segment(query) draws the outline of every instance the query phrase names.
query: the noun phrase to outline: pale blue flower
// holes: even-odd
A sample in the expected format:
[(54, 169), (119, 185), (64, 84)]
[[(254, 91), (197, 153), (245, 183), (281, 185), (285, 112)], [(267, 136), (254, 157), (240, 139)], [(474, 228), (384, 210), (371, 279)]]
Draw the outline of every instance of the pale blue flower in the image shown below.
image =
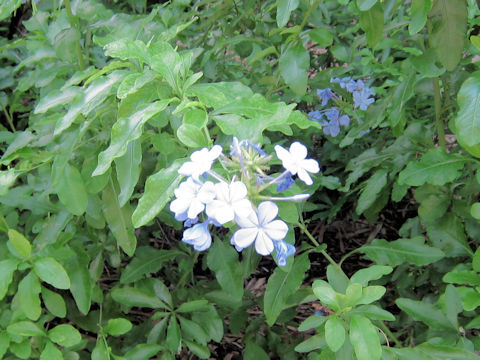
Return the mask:
[(298, 175), (299, 178), (308, 185), (312, 185), (313, 181), (308, 173), (318, 173), (320, 169), (317, 161), (312, 159), (306, 159), (307, 153), (307, 148), (302, 144), (298, 142), (293, 142), (290, 147), (288, 151), (279, 145), (274, 146), (277, 156), (282, 162), (283, 167), (287, 170), (293, 175)]
[(274, 249), (274, 242), (283, 240), (288, 232), (288, 226), (283, 220), (274, 220), (278, 213), (278, 208), (276, 204), (270, 201), (265, 201), (259, 204), (257, 212), (252, 211), (248, 217), (237, 219), (237, 223), (241, 228), (234, 233), (231, 242), (235, 246), (238, 251), (248, 247), (255, 242), (255, 251), (259, 254), (264, 256), (272, 253)]
[(276, 251), (276, 255), (277, 262), (279, 266), (285, 266), (287, 261), (288, 257), (293, 255), (296, 251), (295, 246), (282, 240), (280, 241), (275, 241), (274, 243), (274, 247)]
[(334, 97), (334, 94), (330, 88), (325, 88), (327, 89), (317, 89), (317, 95), (321, 98), (322, 102), (321, 105), (323, 106), (327, 105), (328, 101)]
[(332, 83), (339, 83), (340, 87), (344, 89), (345, 89), (347, 85), (352, 79), (351, 77), (346, 77), (344, 78), (333, 78), (329, 81)]
[(362, 90), (358, 91), (354, 91), (353, 94), (354, 106), (359, 108), (364, 111), (367, 110), (368, 106), (375, 101), (375, 99), (369, 97), (374, 94), (373, 93), (371, 89), (367, 88), (363, 88)]
[(324, 114), (324, 111), (323, 111), (316, 110), (312, 111), (307, 114), (310, 120), (314, 121), (318, 123), (320, 123), (323, 118)]
[(330, 136), (335, 137), (339, 134), (340, 130), (340, 126), (348, 126), (350, 123), (350, 119), (348, 115), (344, 114), (340, 116), (340, 112), (337, 108), (333, 107), (333, 108), (329, 109), (324, 112), (325, 115), (329, 121), (321, 121), (322, 129), (325, 134)]
[(212, 201), (216, 195), (214, 184), (210, 181), (203, 183), (195, 182), (190, 176), (186, 181), (182, 182), (174, 192), (176, 199), (170, 203), (170, 210), (175, 213), (175, 218), (179, 221), (183, 221), (187, 219), (194, 219), (205, 209), (205, 205)]
[(207, 249), (211, 246), (211, 235), (208, 228), (209, 222), (203, 222), (205, 223), (200, 223), (193, 226), (193, 227), (189, 228), (184, 231), (182, 241), (188, 244), (193, 246), (194, 250), (199, 251), (203, 251)]
[(215, 184), (215, 192), (216, 196), (215, 199), (208, 203), (206, 207), (207, 215), (222, 225), (233, 220), (237, 217), (247, 217), (253, 210), (251, 203), (246, 197), (248, 193), (246, 185), (240, 181), (234, 181), (229, 184), (222, 182)]
[(216, 145), (209, 150), (206, 148), (193, 152), (190, 157), (191, 161), (187, 162), (182, 165), (178, 171), (179, 175), (190, 176), (195, 180), (198, 181), (200, 176), (209, 171), (214, 161), (219, 157), (222, 152), (222, 146)]
[(284, 180), (282, 182), (277, 185), (277, 192), (283, 192), (289, 189), (294, 185), (295, 181), (292, 176), (290, 172), (288, 172), (285, 176)]

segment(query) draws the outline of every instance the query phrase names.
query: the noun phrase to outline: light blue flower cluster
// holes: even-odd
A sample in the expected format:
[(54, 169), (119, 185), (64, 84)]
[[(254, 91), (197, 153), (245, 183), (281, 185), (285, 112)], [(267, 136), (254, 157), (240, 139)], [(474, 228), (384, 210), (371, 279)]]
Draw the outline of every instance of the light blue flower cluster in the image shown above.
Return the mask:
[[(314, 183), (310, 175), (321, 171), (316, 160), (306, 158), (308, 149), (299, 142), (294, 142), (288, 150), (279, 145), (275, 146), (276, 156), (281, 160), (285, 171), (277, 176), (269, 176), (266, 172), (273, 157), (267, 154), (258, 146), (247, 141), (239, 141), (234, 137), (230, 157), (225, 156), (221, 146), (216, 145), (209, 149), (205, 148), (194, 152), (190, 157), (190, 161), (184, 163), (178, 170), (179, 174), (188, 177), (174, 190), (175, 198), (170, 204), (170, 208), (178, 221), (184, 221), (185, 228), (182, 240), (198, 251), (208, 250), (213, 240), (209, 229), (213, 226), (232, 226), (226, 224), (234, 224), (236, 229), (230, 241), (239, 252), (253, 244), (257, 254), (265, 256), (274, 252), (279, 266), (285, 266), (287, 259), (295, 253), (295, 247), (284, 240), (289, 230), (288, 226), (282, 219), (277, 219), (278, 207), (274, 201), (301, 201), (308, 198), (310, 194), (299, 194), (291, 196), (266, 196), (261, 193), (274, 184), (279, 192), (283, 192), (295, 183), (293, 176), (297, 177), (308, 185)], [(228, 180), (211, 168), (218, 159), (222, 164), (222, 168), (230, 180)]]
[[(340, 126), (348, 127), (350, 123), (350, 117), (345, 114), (341, 114), (339, 109), (335, 106), (328, 109), (311, 111), (308, 116), (311, 120), (317, 122), (322, 125), (324, 134), (336, 137), (340, 132)], [(346, 77), (344, 78), (332, 78), (330, 82), (333, 83), (338, 83), (341, 88), (346, 90), (352, 94), (355, 109), (358, 108), (365, 112), (368, 108), (375, 100), (372, 96), (376, 95), (372, 89), (366, 86), (363, 80), (354, 80), (350, 77)], [(341, 97), (333, 92), (331, 88), (324, 89), (317, 89), (317, 94), (321, 100), (321, 106), (326, 106), (330, 100), (337, 101), (341, 99)]]

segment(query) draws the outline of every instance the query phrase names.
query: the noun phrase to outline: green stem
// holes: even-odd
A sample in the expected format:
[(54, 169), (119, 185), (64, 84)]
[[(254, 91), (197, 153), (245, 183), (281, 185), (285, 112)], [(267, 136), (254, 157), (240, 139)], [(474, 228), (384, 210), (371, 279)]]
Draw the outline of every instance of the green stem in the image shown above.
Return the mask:
[(16, 132), (16, 129), (14, 125), (12, 116), (9, 113), (6, 108), (5, 108), (2, 103), (2, 109), (9, 125), (12, 131), (12, 132)]
[(355, 253), (359, 251), (358, 247), (357, 249), (355, 249), (349, 252), (342, 257), (339, 263), (339, 266), (341, 266), (346, 259)]
[[(191, 273), (192, 272), (186, 271), (185, 272), (180, 279), (177, 284), (178, 289), (183, 287), (185, 282), (186, 282), (187, 278)], [(199, 252), (195, 251), (194, 255), (193, 264), (194, 265), (197, 261), (199, 256)]]
[(438, 141), (440, 146), (444, 149), (446, 149), (446, 143), (445, 138), (444, 125), (441, 116), (441, 96), (438, 76), (433, 78), (434, 96), (434, 103), (435, 117), (438, 135)]
[(299, 223), (297, 224), (301, 230), (312, 242), (317, 248), (315, 251), (319, 252), (328, 260), (330, 264), (336, 267), (340, 266), (330, 257), (326, 251), (322, 249), (318, 249), (320, 246), (320, 244), (308, 230), (304, 223)]
[[(78, 23), (78, 19), (73, 14), (71, 10), (71, 7), (70, 0), (64, 0), (65, 7), (69, 21), (70, 26), (80, 32), (79, 26)], [(83, 57), (80, 41), (81, 40), (77, 40), (76, 43), (76, 49), (79, 68), (81, 70), (85, 69), (85, 63)]]
[(383, 321), (379, 321), (378, 324), (382, 331), (394, 342), (396, 346), (400, 346), (401, 344), (401, 343), (398, 339), (384, 323)]
[(311, 5), (306, 14), (300, 26), (299, 34), (305, 26), (310, 16), (317, 5), (318, 5), (319, 1), (320, 0), (315, 0)]

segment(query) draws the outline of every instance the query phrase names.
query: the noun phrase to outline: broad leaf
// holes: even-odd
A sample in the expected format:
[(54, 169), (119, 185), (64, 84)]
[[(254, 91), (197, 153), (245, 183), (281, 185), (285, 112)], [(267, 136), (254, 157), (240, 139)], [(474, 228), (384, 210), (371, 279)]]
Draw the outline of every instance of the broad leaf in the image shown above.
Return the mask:
[(147, 179), (144, 192), (138, 203), (138, 205), (132, 216), (132, 220), (135, 227), (137, 228), (146, 224), (154, 218), (165, 206), (170, 201), (174, 191), (184, 177), (178, 174), (178, 170), (184, 161), (176, 161), (167, 168), (163, 169), (152, 175)]
[(121, 288), (116, 288), (111, 291), (111, 295), (114, 300), (120, 304), (132, 307), (134, 306), (141, 307), (154, 308), (152, 309), (161, 308), (165, 308), (165, 304), (154, 294), (146, 291), (146, 290), (130, 287), (125, 287)]
[(412, 16), (408, 27), (410, 35), (414, 35), (424, 28), (427, 20), (427, 14), (431, 9), (433, 5), (433, 0), (412, 0), (411, 7), (411, 12)]
[(427, 224), (427, 233), (432, 245), (444, 252), (446, 257), (465, 256), (472, 256), (473, 252), (468, 244), (463, 223), (459, 217), (449, 211), (441, 218), (433, 222)]
[(119, 202), (117, 189), (114, 185), (112, 178), (102, 194), (103, 208), (103, 212), (106, 220), (118, 244), (127, 255), (131, 256), (134, 254), (136, 246), (136, 238), (131, 220), (132, 212), (130, 206), (127, 204), (122, 207)]
[(376, 360), (381, 358), (382, 354), (382, 350), (377, 330), (370, 321), (370, 320), (360, 315), (352, 315), (350, 322), (350, 340), (352, 344), (358, 360)]
[(390, 274), (393, 270), (393, 268), (389, 266), (375, 265), (371, 265), (367, 268), (358, 270), (351, 278), (351, 282), (360, 283), (363, 287), (367, 286), (369, 281), (375, 280), (379, 279), (385, 275)]
[(358, 200), (357, 205), (355, 210), (357, 214), (361, 214), (371, 206), (375, 201), (378, 197), (387, 183), (387, 171), (382, 169), (376, 171), (372, 177), (365, 182), (365, 187), (362, 192)]
[(230, 295), (235, 301), (240, 302), (242, 298), (244, 289), (243, 288), (242, 268), (238, 260), (238, 255), (234, 248), (228, 244), (217, 239), (208, 251), (207, 258), (207, 264), (210, 269), (215, 272), (216, 278), (222, 289)]
[(126, 153), (122, 156), (114, 160), (117, 177), (120, 189), (120, 193), (118, 197), (119, 206), (124, 206), (130, 198), (138, 181), (140, 174), (142, 155), (141, 144), (139, 140), (135, 140), (128, 144)]
[(246, 344), (243, 357), (244, 360), (269, 360), (270, 358), (263, 348), (258, 345), (255, 342), (249, 341)]
[[(376, 4), (365, 11), (360, 11), (360, 26), (366, 34), (367, 40), (369, 47), (374, 48), (377, 44), (383, 37), (384, 23), (384, 13), (383, 6), (380, 2), (376, 2)], [(365, 3), (372, 0), (364, 0)]]
[(4, 298), (8, 290), (9, 286), (12, 281), (15, 270), (17, 270), (17, 266), (19, 263), (19, 261), (15, 259), (7, 259), (0, 262), (0, 301)]
[(69, 258), (66, 262), (65, 265), (69, 275), (71, 283), (70, 290), (79, 310), (82, 314), (87, 315), (90, 309), (92, 293), (92, 281), (88, 267), (88, 256), (83, 250), (75, 249), (77, 256)]
[(2, 0), (2, 2), (0, 5), (0, 21), (2, 21), (7, 18), (11, 16), (11, 15), (16, 9), (22, 5), (22, 4), (21, 0)]
[(63, 169), (64, 170), (62, 174), (51, 175), (59, 180), (53, 184), (55, 190), (60, 200), (71, 213), (78, 216), (83, 214), (87, 208), (88, 198), (86, 188), (82, 176), (76, 167), (67, 163)]
[(20, 308), (27, 317), (31, 320), (36, 321), (40, 316), (42, 310), (41, 307), (39, 294), (41, 290), (40, 282), (34, 272), (30, 271), (20, 282), (18, 286), (18, 290), (16, 296), (19, 298)]
[(459, 109), (455, 122), (456, 134), (460, 142), (468, 146), (474, 146), (480, 144), (480, 72), (475, 72), (463, 83), (458, 93), (457, 98)]
[(15, 323), (11, 324), (7, 327), (7, 332), (10, 334), (30, 337), (31, 336), (46, 336), (46, 331), (38, 325), (30, 321), (20, 321)]
[(114, 319), (109, 319), (106, 326), (105, 325), (104, 330), (107, 334), (115, 336), (122, 335), (128, 332), (132, 329), (132, 323), (128, 320), (124, 318), (116, 318)]
[(159, 351), (164, 348), (160, 345), (156, 344), (137, 344), (137, 345), (126, 353), (125, 352), (124, 358), (127, 360), (146, 360), (150, 359), (156, 355)]
[(448, 71), (453, 71), (461, 59), (464, 49), (464, 42), (466, 37), (467, 23), (467, 2), (464, 0), (436, 0), (432, 9), (429, 15), (434, 17), (432, 21), (433, 27), (432, 31), (429, 37), (430, 45), (436, 50), (438, 59)]
[(385, 265), (396, 266), (404, 262), (419, 266), (423, 266), (437, 261), (443, 258), (445, 255), (442, 251), (436, 248), (424, 245), (425, 239), (421, 236), (410, 239), (400, 239), (390, 242), (383, 239), (374, 239), (371, 243), (360, 248), (360, 251), (364, 253), (378, 264)]
[(22, 256), (26, 258), (30, 257), (31, 249), (31, 245), (29, 241), (20, 233), (17, 230), (13, 229), (9, 229), (8, 232), (8, 236), (10, 244), (14, 246), (12, 247)]
[(447, 154), (442, 147), (436, 147), (431, 149), (424, 154), (419, 162), (410, 162), (404, 170), (400, 172), (398, 182), (401, 184), (406, 184), (412, 186), (419, 186), (428, 183), (434, 185), (444, 185), (447, 183), (451, 182), (461, 175), (460, 169), (462, 171), (466, 159), (454, 154)]
[(277, 5), (277, 8), (276, 19), (278, 27), (281, 28), (285, 26), (287, 24), (290, 17), (291, 12), (295, 10), (298, 6), (299, 4), (299, 0), (278, 0), (276, 1)]
[(70, 279), (63, 266), (59, 263), (53, 258), (49, 257), (37, 259), (33, 264), (33, 267), (35, 272), (41, 280), (59, 289), (70, 289)]
[(443, 313), (434, 305), (424, 301), (418, 301), (405, 298), (399, 298), (395, 301), (397, 306), (404, 311), (414, 318), (415, 320), (423, 322), (432, 328), (439, 329), (445, 329), (456, 330)]
[(57, 317), (62, 318), (66, 317), (66, 304), (62, 296), (59, 294), (47, 288), (43, 286), (41, 291), (43, 303), (50, 313)]
[(279, 66), (280, 72), (286, 83), (297, 95), (304, 95), (306, 91), (308, 78), (307, 72), (310, 66), (310, 57), (308, 51), (303, 46), (301, 42), (296, 45), (288, 48), (286, 52), (282, 54), (279, 60)]
[(61, 346), (70, 347), (79, 343), (83, 339), (79, 331), (71, 325), (67, 324), (60, 324), (48, 331), (48, 335), (49, 339), (54, 342)]
[(346, 331), (344, 326), (341, 320), (336, 316), (334, 315), (329, 317), (328, 321), (325, 324), (325, 339), (329, 347), (333, 352), (337, 352), (343, 345), (345, 341), (345, 335)]
[(40, 360), (63, 360), (64, 358), (61, 351), (50, 341), (47, 341), (47, 342), (40, 356)]
[(377, 0), (356, 0), (357, 5), (360, 10), (363, 11), (367, 11), (377, 3)]

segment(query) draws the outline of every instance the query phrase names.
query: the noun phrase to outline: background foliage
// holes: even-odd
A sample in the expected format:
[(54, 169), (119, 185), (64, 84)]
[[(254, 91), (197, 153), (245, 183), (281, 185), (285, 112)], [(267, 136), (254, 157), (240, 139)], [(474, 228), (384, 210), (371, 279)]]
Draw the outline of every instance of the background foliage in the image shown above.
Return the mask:
[[(159, 4), (142, 0), (44, 0), (36, 1), (4, 0), (0, 6), (0, 101), (1, 107), (0, 143), (0, 359), (170, 359), (177, 357), (223, 358), (232, 353), (247, 359), (478, 359), (480, 318), (476, 311), (480, 303), (480, 215), (479, 188), (480, 127), (479, 10), (474, 0), (227, 0), (175, 0)], [(239, 254), (229, 244), (229, 231), (219, 231), (210, 250), (200, 254), (181, 242), (181, 224), (175, 221), (167, 206), (182, 178), (177, 171), (194, 150), (220, 143), (227, 149), (233, 136), (260, 144), (270, 153), (275, 145), (302, 141), (323, 167), (314, 180), (314, 192), (307, 202), (280, 205), (280, 216), (290, 224), (289, 240), (297, 246), (297, 255), (282, 269), (270, 258), (261, 258), (250, 248)], [(315, 90), (329, 87), (338, 95), (333, 104), (351, 119), (335, 137), (307, 114), (327, 109)], [(365, 110), (359, 109), (350, 93), (332, 78), (359, 78), (375, 91), (375, 102)]]

